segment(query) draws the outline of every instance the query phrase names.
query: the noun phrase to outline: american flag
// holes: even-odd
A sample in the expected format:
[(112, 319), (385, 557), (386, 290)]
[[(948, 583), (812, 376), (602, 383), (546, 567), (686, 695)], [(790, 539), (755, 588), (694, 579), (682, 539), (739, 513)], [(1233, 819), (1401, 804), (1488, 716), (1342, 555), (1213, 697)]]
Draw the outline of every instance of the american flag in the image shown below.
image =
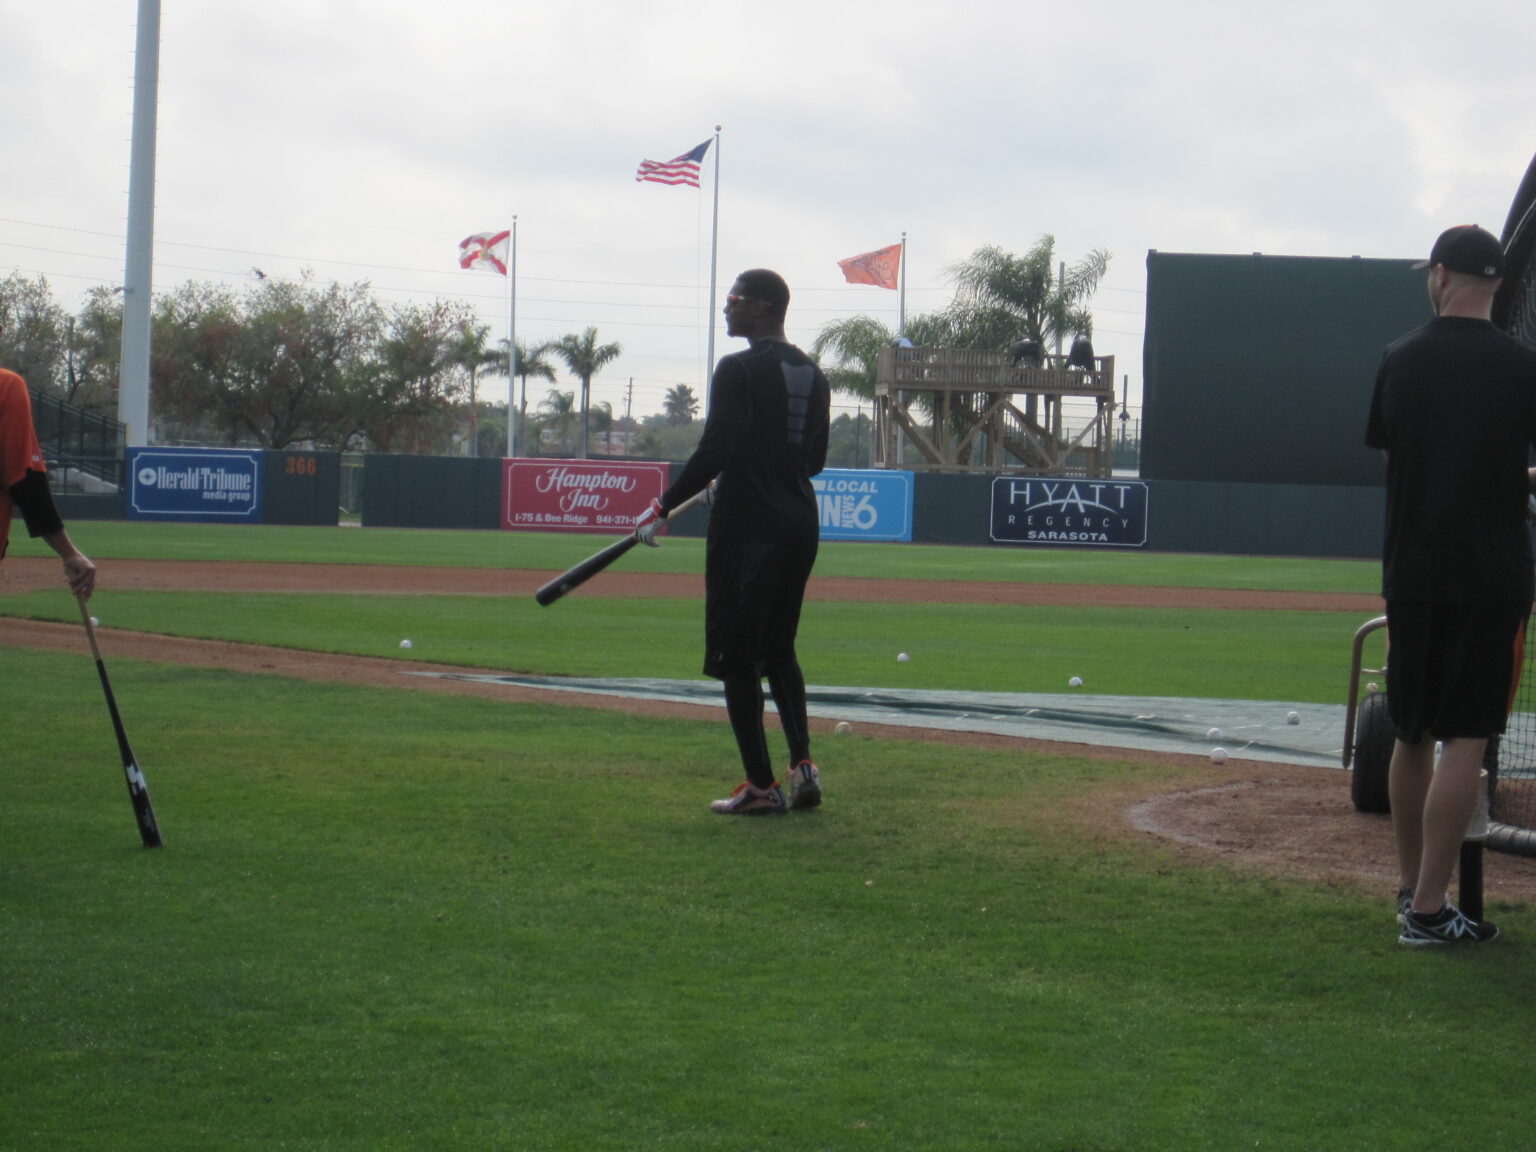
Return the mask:
[(635, 175), (636, 182), (647, 181), (671, 185), (687, 184), (698, 189), (700, 168), (711, 142), (707, 140), (693, 149), (665, 163), (643, 159)]

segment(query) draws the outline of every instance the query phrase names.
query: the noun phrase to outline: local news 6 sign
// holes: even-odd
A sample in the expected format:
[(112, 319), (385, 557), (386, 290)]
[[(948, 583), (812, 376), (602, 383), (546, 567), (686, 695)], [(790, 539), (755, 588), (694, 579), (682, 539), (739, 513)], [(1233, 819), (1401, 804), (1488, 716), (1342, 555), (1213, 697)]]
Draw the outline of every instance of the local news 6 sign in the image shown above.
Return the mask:
[(137, 448), (128, 451), (127, 472), (129, 483), (126, 513), (127, 519), (160, 520), (261, 522), (261, 451)]
[(996, 477), (992, 484), (991, 538), (994, 542), (1095, 547), (1144, 547), (1147, 541), (1148, 488), (1145, 482), (1056, 478)]
[(910, 541), (912, 532), (914, 474), (909, 471), (875, 471), (827, 469), (811, 480), (818, 506), (821, 539), (829, 540)]
[(669, 465), (657, 463), (624, 463), (539, 459), (508, 459), (504, 461), (503, 528), (620, 534), (633, 528), (634, 520), (667, 488)]

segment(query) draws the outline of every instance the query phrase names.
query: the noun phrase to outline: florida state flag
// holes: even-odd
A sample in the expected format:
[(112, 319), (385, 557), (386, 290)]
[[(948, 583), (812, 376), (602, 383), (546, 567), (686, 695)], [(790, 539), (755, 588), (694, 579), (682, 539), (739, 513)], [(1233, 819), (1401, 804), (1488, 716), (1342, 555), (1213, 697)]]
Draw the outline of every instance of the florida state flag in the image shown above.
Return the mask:
[(853, 284), (866, 284), (894, 290), (899, 287), (901, 244), (897, 244), (838, 261), (838, 265), (844, 274), (846, 282)]
[(480, 269), (494, 272), (503, 276), (507, 275), (506, 259), (508, 254), (510, 230), (504, 230), (493, 233), (482, 233), (471, 235), (459, 243), (459, 266), (464, 269)]

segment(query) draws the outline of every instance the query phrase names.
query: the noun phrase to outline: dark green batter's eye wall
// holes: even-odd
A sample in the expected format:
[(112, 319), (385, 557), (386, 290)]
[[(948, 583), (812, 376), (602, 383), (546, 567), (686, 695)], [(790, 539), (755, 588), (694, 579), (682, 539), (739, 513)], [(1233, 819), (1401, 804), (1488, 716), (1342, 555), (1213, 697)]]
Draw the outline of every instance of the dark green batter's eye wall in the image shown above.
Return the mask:
[(1362, 443), (1375, 373), (1385, 344), (1432, 318), (1424, 271), (1413, 271), (1410, 260), (1152, 253), (1148, 253), (1141, 475), (1143, 479), (1259, 484), (1379, 486), (1385, 481), (1381, 458)]

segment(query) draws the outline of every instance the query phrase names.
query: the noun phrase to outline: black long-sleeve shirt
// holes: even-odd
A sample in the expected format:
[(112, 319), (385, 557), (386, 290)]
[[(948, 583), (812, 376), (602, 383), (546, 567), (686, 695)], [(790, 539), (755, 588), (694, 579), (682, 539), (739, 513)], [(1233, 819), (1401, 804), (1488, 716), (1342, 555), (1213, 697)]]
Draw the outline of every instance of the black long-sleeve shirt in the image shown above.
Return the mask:
[(712, 378), (709, 412), (700, 444), (660, 501), (668, 512), (720, 477), (710, 526), (772, 536), (818, 530), (816, 500), (810, 481), (825, 465), (830, 417), (830, 389), (824, 374), (798, 347), (778, 340), (761, 340), (742, 351), (722, 358)]

